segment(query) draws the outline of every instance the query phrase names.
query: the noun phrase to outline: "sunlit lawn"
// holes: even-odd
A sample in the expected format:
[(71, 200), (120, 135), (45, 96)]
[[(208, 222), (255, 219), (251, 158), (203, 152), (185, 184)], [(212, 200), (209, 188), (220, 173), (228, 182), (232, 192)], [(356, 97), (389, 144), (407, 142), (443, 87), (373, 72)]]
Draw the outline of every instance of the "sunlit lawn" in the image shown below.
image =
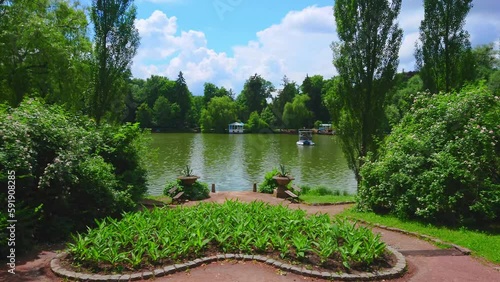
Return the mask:
[(453, 229), (442, 227), (438, 227), (428, 224), (412, 221), (404, 221), (390, 215), (385, 215), (381, 216), (371, 212), (367, 213), (358, 212), (351, 208), (344, 211), (338, 216), (345, 216), (351, 218), (363, 220), (372, 223), (398, 228), (409, 231), (431, 236), (442, 240), (451, 243), (470, 249), (475, 256), (481, 257), (493, 263), (500, 264), (500, 234), (498, 231), (494, 232), (488, 232), (463, 229)]

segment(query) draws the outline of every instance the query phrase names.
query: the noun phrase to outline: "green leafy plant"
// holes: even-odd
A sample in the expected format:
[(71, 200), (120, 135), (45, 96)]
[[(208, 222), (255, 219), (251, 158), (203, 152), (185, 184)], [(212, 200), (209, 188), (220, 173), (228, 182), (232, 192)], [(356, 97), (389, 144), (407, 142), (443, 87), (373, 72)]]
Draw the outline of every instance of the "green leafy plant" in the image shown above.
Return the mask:
[(281, 164), (279, 165), (279, 169), (277, 175), (277, 176), (282, 177), (289, 177), (290, 173), (286, 168), (287, 167), (283, 164)]
[(264, 177), (264, 181), (258, 185), (258, 191), (261, 193), (265, 193), (272, 194), (274, 189), (277, 188), (277, 184), (275, 180), (272, 178), (275, 176), (279, 173), (278, 169), (274, 168), (274, 169), (266, 173)]
[(186, 164), (184, 168), (181, 172), (183, 176), (188, 176), (186, 177), (193, 176), (193, 171), (189, 164)]
[[(68, 247), (73, 263), (95, 271), (114, 272), (138, 269), (154, 265), (179, 262), (207, 255), (207, 251), (254, 253), (277, 255), (295, 262), (299, 261), (306, 263), (313, 261), (322, 261), (325, 267), (342, 264), (347, 268), (366, 269), (378, 260), (382, 259), (385, 246), (378, 236), (372, 234), (370, 230), (364, 227), (358, 227), (347, 221), (338, 220), (333, 223), (328, 215), (308, 215), (302, 210), (292, 210), (282, 206), (274, 206), (262, 202), (242, 203), (235, 201), (227, 201), (223, 204), (203, 202), (195, 206), (172, 209), (155, 209), (125, 214), (121, 220), (109, 218), (97, 222), (96, 227), (75, 236)], [(333, 271), (346, 271), (346, 268)]]

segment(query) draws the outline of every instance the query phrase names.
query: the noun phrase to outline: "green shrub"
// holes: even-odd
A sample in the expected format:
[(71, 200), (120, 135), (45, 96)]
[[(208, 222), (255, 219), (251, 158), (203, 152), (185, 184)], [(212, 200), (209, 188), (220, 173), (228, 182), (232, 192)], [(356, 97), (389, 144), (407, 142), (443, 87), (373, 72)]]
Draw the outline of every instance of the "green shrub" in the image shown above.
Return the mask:
[[(195, 201), (206, 199), (210, 197), (209, 195), (210, 191), (209, 188), (208, 183), (197, 181), (190, 186), (186, 187), (182, 186), (182, 182), (180, 180), (176, 180), (168, 183), (166, 185), (163, 192), (164, 195), (172, 197), (176, 194), (182, 191), (183, 193), (182, 198), (190, 200)], [(177, 188), (173, 194), (170, 194), (169, 191), (175, 187)]]
[(429, 222), (459, 225), (482, 224), (499, 220), (500, 210), (500, 112), (499, 97), (493, 95), (481, 86), (476, 88), (467, 88), (458, 93), (442, 93), (435, 95), (428, 93), (420, 93), (414, 96), (413, 104), (409, 113), (405, 115), (400, 124), (394, 127), (393, 132), (385, 140), (377, 158), (373, 155), (369, 155), (361, 171), (363, 180), (359, 192), (359, 208), (380, 212), (393, 212), (401, 218), (415, 218)]
[[(29, 222), (24, 230), (15, 230), (22, 234), (29, 234), (30, 238), (42, 241), (51, 241), (65, 238), (69, 232), (85, 229), (87, 225), (93, 225), (94, 219), (111, 215), (118, 216), (124, 211), (131, 210), (146, 191), (146, 173), (144, 166), (145, 139), (138, 126), (129, 124), (119, 127), (107, 125), (97, 126), (91, 119), (70, 115), (60, 107), (46, 105), (36, 99), (27, 99), (16, 108), (0, 107), (0, 167), (0, 182), (2, 186), (0, 193), (0, 206), (6, 206), (6, 196), (7, 171), (12, 170), (16, 172), (16, 203), (23, 204), (22, 208), (16, 209), (17, 220)], [(15, 244), (23, 245), (21, 240)]]
[(258, 185), (258, 191), (261, 193), (265, 193), (272, 194), (274, 189), (278, 186), (276, 181), (272, 178), (275, 176), (280, 173), (279, 172), (278, 170), (279, 169), (275, 168), (274, 169), (266, 173), (264, 177), (264, 181)]

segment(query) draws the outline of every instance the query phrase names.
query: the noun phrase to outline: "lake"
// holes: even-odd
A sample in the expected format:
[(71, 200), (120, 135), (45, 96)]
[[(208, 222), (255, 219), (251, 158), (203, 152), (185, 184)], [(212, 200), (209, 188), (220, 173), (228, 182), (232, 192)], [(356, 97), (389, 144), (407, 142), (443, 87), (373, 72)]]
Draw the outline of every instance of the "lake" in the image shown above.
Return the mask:
[(190, 165), (196, 175), (200, 176), (199, 181), (216, 184), (216, 191), (251, 191), (253, 184), (262, 182), (266, 172), (278, 167), (283, 163), (295, 178), (294, 182), (298, 185), (324, 186), (330, 189), (343, 190), (352, 193), (356, 193), (356, 182), (353, 172), (349, 170), (336, 136), (326, 135), (313, 135), (314, 146), (297, 146), (298, 135), (278, 134), (211, 134), (189, 133), (152, 133), (152, 149), (156, 150), (158, 155), (157, 159), (150, 162), (149, 170), (149, 194), (158, 195), (162, 194), (165, 183), (176, 179), (186, 164)]

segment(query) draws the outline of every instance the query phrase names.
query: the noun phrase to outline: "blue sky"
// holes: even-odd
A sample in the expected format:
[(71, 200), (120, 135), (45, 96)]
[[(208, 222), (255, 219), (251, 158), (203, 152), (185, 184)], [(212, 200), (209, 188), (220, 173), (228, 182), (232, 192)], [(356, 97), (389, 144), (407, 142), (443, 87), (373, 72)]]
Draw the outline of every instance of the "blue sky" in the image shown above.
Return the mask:
[[(175, 79), (181, 70), (193, 95), (203, 95), (203, 83), (209, 82), (232, 89), (239, 94), (246, 79), (257, 72), (279, 88), (281, 80), (285, 74), (292, 80), (301, 83), (307, 74), (312, 75), (319, 74), (329, 78), (336, 74), (332, 62), (332, 55), (329, 44), (337, 39), (332, 8), (334, 0), (301, 0), (297, 1), (267, 0), (135, 0), (138, 11), (136, 25), (141, 35), (141, 44), (132, 66), (133, 76), (146, 79), (152, 75), (160, 75)], [(467, 18), (466, 29), (470, 32), (472, 46), (497, 41), (500, 45), (500, 2), (496, 0), (476, 0)], [(415, 43), (418, 39), (418, 29), (423, 16), (422, 0), (404, 0), (399, 22), (405, 33), (400, 51), (400, 70), (413, 70), (415, 65), (414, 54)]]

